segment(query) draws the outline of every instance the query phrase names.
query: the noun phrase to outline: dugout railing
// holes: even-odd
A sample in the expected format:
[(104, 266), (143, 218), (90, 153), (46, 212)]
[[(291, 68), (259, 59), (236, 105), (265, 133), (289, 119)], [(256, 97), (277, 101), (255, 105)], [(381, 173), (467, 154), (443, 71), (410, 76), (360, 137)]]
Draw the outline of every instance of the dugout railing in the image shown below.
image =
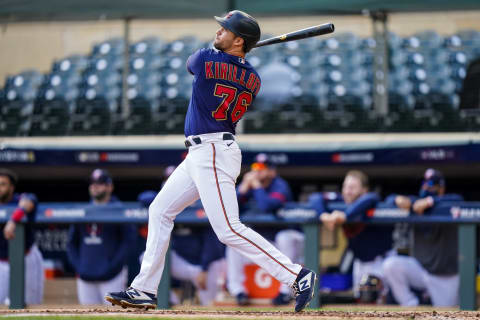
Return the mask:
[[(439, 203), (428, 216), (413, 216), (407, 211), (380, 204), (373, 210), (369, 212), (369, 217), (357, 222), (371, 224), (390, 224), (402, 222), (414, 224), (429, 223), (439, 223), (458, 224), (458, 258), (460, 279), (459, 300), (459, 306), (461, 310), (476, 310), (477, 240), (477, 224), (480, 224), (480, 202)], [(120, 204), (99, 207), (83, 203), (43, 203), (38, 206), (36, 217), (36, 224), (104, 223), (129, 223), (142, 224), (148, 221), (148, 211), (135, 202), (129, 202)], [(241, 219), (244, 223), (251, 225), (276, 226), (282, 226), (301, 225), (305, 235), (305, 266), (319, 273), (320, 225), (316, 212), (305, 205), (290, 202), (285, 208), (280, 210), (277, 215), (254, 212), (246, 212)], [(14, 239), (9, 241), (10, 278), (10, 309), (20, 309), (25, 307), (24, 250), (25, 233), (23, 223), (18, 223), (16, 230), (16, 235)], [(200, 208), (188, 208), (176, 218), (176, 223), (193, 226), (198, 225), (205, 225), (209, 222)], [(158, 308), (164, 309), (169, 307), (168, 301), (170, 285), (170, 267), (167, 253), (167, 260), (161, 281), (158, 290)], [(0, 223), (6, 222), (15, 208), (14, 206), (1, 206), (0, 211)], [(321, 307), (320, 295), (318, 293), (310, 305), (311, 309)], [(342, 210), (343, 205), (338, 203), (331, 206)]]

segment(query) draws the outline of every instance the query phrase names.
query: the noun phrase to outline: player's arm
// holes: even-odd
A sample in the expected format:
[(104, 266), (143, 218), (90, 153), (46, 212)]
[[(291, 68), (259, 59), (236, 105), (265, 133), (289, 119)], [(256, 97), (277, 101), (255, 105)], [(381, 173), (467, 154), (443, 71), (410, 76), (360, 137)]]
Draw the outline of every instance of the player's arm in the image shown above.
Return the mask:
[(413, 204), (413, 211), (418, 215), (422, 215), (431, 212), (430, 209), (434, 207), (436, 203), (438, 203), (444, 201), (462, 201), (464, 200), (463, 196), (456, 194), (446, 194), (442, 196), (427, 196), (427, 197), (416, 200)]
[(3, 231), (5, 239), (9, 240), (14, 238), (15, 234), (16, 224), (22, 220), (24, 216), (30, 214), (34, 214), (38, 200), (34, 194), (25, 193), (20, 196), (18, 206), (13, 213), (10, 219), (5, 226)]
[(256, 202), (259, 209), (266, 212), (273, 212), (279, 209), (284, 205), (287, 200), (287, 196), (286, 191), (282, 188), (276, 188), (268, 193), (265, 189), (258, 185), (256, 189), (255, 186), (252, 192)]
[(186, 64), (187, 70), (190, 74), (194, 75), (199, 73), (200, 72), (203, 65), (203, 54), (205, 49), (199, 49), (188, 58)]
[(395, 194), (392, 194), (385, 198), (384, 202), (389, 205), (395, 206), (402, 209), (406, 210), (410, 210), (412, 206), (412, 205), (417, 198), (417, 197), (410, 195), (411, 196)]
[(338, 210), (334, 210), (331, 214), (322, 214), (320, 218), (322, 222), (328, 229), (332, 230), (338, 225), (343, 225), (347, 221), (361, 221), (366, 214), (367, 210), (368, 210), (376, 206), (379, 201), (379, 196), (375, 193), (368, 193), (361, 196), (347, 207), (345, 211)]
[(379, 196), (375, 192), (370, 192), (361, 196), (347, 207), (345, 211), (345, 216), (346, 220), (351, 221), (357, 221), (362, 220), (368, 210), (375, 207), (380, 200)]

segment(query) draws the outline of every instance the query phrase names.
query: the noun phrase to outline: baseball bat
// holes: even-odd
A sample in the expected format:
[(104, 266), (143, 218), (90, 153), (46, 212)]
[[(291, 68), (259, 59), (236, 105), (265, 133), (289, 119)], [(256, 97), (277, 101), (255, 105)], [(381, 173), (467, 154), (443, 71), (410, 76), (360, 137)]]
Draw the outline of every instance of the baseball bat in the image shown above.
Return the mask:
[(267, 39), (258, 42), (254, 47), (259, 47), (278, 43), (285, 42), (307, 38), (332, 33), (334, 32), (334, 25), (331, 23), (327, 23), (322, 25), (314, 26), (310, 27), (285, 34)]

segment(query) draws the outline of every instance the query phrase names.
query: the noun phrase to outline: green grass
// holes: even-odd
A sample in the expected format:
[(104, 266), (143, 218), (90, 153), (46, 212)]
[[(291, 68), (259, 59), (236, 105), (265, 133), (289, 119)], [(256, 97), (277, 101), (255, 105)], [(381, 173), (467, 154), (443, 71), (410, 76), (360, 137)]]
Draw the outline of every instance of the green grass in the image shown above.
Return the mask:
[[(62, 316), (47, 316), (43, 315), (35, 316), (17, 316), (11, 315), (13, 316), (0, 316), (0, 319), (30, 320), (42, 320), (40, 319), (49, 320), (63, 320), (70, 319), (87, 320), (117, 320), (121, 317), (115, 316), (95, 316), (89, 315), (81, 316), (83, 315), (67, 316), (68, 315)], [(178, 317), (174, 317), (176, 318), (166, 316), (152, 317), (145, 317), (141, 316), (137, 317), (133, 316), (122, 316), (121, 319), (128, 319), (151, 320), (173, 320), (171, 319), (180, 320), (193, 320), (191, 319), (200, 320), (212, 320), (212, 318), (205, 317), (197, 318), (187, 317), (189, 318)], [(233, 317), (227, 317), (230, 319), (236, 319)]]

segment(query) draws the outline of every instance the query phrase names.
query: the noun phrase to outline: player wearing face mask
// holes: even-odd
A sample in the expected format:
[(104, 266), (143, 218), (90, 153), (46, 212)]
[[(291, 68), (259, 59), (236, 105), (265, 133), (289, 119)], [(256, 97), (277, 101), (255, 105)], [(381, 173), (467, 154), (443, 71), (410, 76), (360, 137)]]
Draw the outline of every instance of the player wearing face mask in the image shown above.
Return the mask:
[[(398, 303), (405, 306), (415, 306), (419, 304), (419, 299), (411, 289), (424, 290), (429, 295), (434, 306), (457, 306), (459, 281), (458, 270), (458, 233), (456, 225), (446, 224), (420, 224), (413, 227), (413, 240), (411, 252), (411, 256), (396, 256), (388, 258), (384, 263), (384, 275), (393, 294)], [(433, 169), (427, 169), (424, 174), (424, 179), (421, 186), (418, 197), (410, 196), (393, 195), (387, 198), (385, 202), (395, 204), (397, 207), (412, 211), (414, 215), (426, 216), (430, 214), (435, 206), (442, 202), (463, 201), (463, 196), (456, 194), (446, 194), (446, 186), (444, 176), (440, 171)]]

